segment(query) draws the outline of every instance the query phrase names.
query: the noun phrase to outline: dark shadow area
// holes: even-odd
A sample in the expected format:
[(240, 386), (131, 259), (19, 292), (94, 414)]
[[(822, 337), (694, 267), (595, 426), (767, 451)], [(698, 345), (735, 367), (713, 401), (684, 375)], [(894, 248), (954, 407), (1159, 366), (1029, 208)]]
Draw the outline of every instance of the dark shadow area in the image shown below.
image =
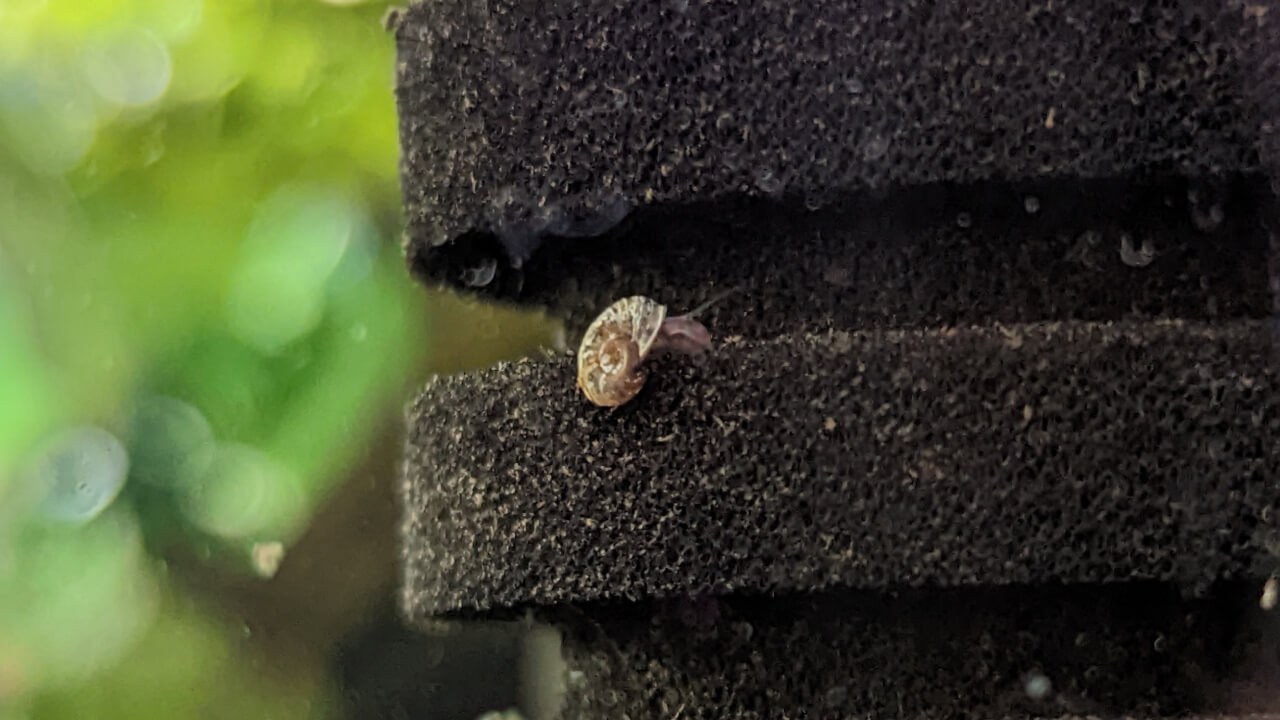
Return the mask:
[(1270, 314), (1267, 225), (1274, 213), (1267, 179), (1257, 175), (1192, 181), (1167, 175), (1142, 179), (1048, 180), (1016, 184), (932, 185), (845, 197), (814, 212), (797, 200), (734, 199), (685, 207), (644, 208), (606, 235), (589, 238), (547, 238), (519, 269), (508, 266), (494, 237), (475, 232), (417, 259), (411, 268), (420, 278), (447, 281), (483, 264), (494, 272), (491, 284), (470, 291), (548, 308), (578, 332), (611, 300), (631, 294), (651, 295), (678, 313), (727, 288), (745, 289), (707, 311), (708, 325), (723, 333), (758, 338), (831, 329), (957, 326), (1051, 320), (1204, 319), (1260, 318)]
[(1190, 599), (1168, 584), (1130, 583), (1115, 585), (907, 589), (877, 593), (831, 591), (809, 595), (708, 597), (628, 604), (593, 604), (540, 611), (563, 631), (570, 678), (566, 717), (638, 716), (668, 718), (682, 708), (681, 717), (783, 717), (782, 708), (805, 708), (807, 717), (891, 716), (912, 718), (1170, 715), (1207, 715), (1275, 711), (1274, 695), (1248, 695), (1275, 676), (1279, 619), (1257, 608), (1259, 583), (1222, 583), (1203, 597)]
[(525, 635), (519, 625), (496, 623), (454, 623), (429, 632), (406, 629), (389, 603), (376, 619), (352, 634), (337, 650), (335, 671), (346, 717), (397, 720), (473, 720), (485, 713), (519, 706), (518, 678)]

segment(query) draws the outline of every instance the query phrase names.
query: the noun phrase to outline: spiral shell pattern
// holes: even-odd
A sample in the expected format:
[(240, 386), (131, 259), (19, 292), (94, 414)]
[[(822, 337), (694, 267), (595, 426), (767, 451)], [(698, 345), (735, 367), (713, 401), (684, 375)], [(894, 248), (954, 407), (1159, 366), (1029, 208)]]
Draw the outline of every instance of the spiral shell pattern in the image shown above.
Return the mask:
[(645, 373), (641, 366), (653, 346), (666, 315), (666, 307), (651, 299), (640, 295), (617, 300), (595, 319), (585, 333), (577, 354), (578, 366), (577, 383), (588, 399), (595, 404), (604, 407), (615, 407), (628, 401), (638, 393), (645, 381)]

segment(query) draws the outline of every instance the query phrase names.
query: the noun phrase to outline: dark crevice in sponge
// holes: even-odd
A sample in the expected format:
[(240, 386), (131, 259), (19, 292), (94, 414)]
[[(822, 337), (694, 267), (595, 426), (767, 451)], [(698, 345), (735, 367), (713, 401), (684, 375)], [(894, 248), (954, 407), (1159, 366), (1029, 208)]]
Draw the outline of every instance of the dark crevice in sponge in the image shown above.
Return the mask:
[[(596, 236), (636, 208), (716, 202), (740, 193), (759, 198), (793, 197), (818, 208), (854, 190), (944, 182), (1014, 181), (1051, 176), (1093, 178), (1156, 171), (1192, 176), (1260, 171), (1270, 97), (1250, 89), (1273, 81), (1261, 68), (1277, 54), (1267, 22), (1236, 3), (1196, 0), (1138, 4), (1113, 0), (1056, 3), (837, 1), (797, 4), (782, 1), (620, 3), (615, 0), (560, 0), (533, 4), (504, 0), (442, 0), (415, 4), (397, 20), (397, 97), (408, 258), (442, 280), (465, 287), (488, 277), (491, 261), (506, 269), (528, 261), (547, 235)], [(456, 259), (476, 255), (476, 242), (486, 246), (479, 274), (443, 273)]]
[[(1268, 234), (1262, 220), (1271, 198), (1264, 177), (1233, 176), (1210, 180), (1163, 178), (922, 186), (876, 196), (849, 197), (816, 213), (792, 203), (743, 199), (642, 212), (617, 231), (606, 236), (549, 243), (519, 271), (499, 270), (492, 284), (494, 297), (513, 293), (566, 319), (574, 338), (607, 303), (634, 293), (653, 297), (679, 313), (728, 288), (740, 289), (703, 316), (714, 335), (770, 338), (784, 333), (863, 328), (889, 328), (1069, 320), (1096, 321), (1153, 318), (1215, 319), (1260, 318), (1272, 314), (1267, 272)], [(480, 239), (459, 248), (482, 248)], [(455, 268), (463, 273), (473, 257)]]
[(1202, 599), (1186, 599), (1174, 588), (1158, 584), (1131, 583), (1105, 586), (924, 589), (876, 593), (834, 592), (782, 597), (683, 598), (675, 601), (551, 608), (542, 615), (563, 630), (568, 679), (562, 720), (605, 717), (702, 718), (844, 718), (851, 717), (956, 718), (1216, 716), (1277, 711), (1280, 686), (1266, 684), (1280, 668), (1275, 658), (1258, 655), (1258, 642), (1269, 636), (1272, 653), (1280, 624), (1256, 608), (1256, 586), (1224, 584)]
[(638, 399), (614, 412), (592, 408), (575, 387), (573, 358), (503, 364), (480, 373), (434, 379), (411, 404), (403, 486), (403, 607), (413, 619), (462, 608), (688, 594), (886, 586), (1166, 580), (1192, 585), (1273, 569), (1279, 550), (1280, 398), (1275, 328), (1267, 321), (1241, 321), (1217, 326), (1180, 322), (1033, 325), (800, 335), (724, 344), (702, 362), (658, 362)]

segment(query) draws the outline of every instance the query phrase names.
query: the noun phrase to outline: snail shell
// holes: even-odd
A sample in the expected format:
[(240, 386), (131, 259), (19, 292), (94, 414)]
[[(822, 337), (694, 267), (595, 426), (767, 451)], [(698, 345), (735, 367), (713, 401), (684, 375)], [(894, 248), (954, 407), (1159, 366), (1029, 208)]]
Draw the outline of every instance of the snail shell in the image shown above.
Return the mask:
[(666, 317), (666, 307), (651, 299), (640, 295), (617, 300), (592, 322), (585, 333), (577, 354), (578, 364), (577, 384), (593, 404), (605, 407), (616, 407), (628, 401), (638, 393), (645, 381), (645, 372), (640, 366), (652, 349)]

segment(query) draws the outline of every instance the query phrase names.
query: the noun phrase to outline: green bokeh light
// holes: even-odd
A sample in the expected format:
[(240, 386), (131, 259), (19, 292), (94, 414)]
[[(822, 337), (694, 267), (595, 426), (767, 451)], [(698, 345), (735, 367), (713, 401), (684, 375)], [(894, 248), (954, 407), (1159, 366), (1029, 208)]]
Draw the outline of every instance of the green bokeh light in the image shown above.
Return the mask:
[[(109, 0), (82, 3), (12, 0), (0, 4), (0, 565), (0, 709), (32, 717), (186, 717), (213, 702), (236, 696), (234, 716), (314, 717), (329, 693), (311, 675), (300, 681), (284, 669), (268, 680), (238, 667), (219, 614), (170, 584), (159, 557), (171, 554), (254, 572), (246, 563), (216, 563), (219, 552), (241, 559), (254, 546), (259, 575), (268, 576), (401, 400), (408, 373), (426, 346), (413, 308), (419, 306), (400, 259), (391, 39), (378, 24), (386, 3), (328, 4), (312, 0)], [(60, 508), (81, 513), (70, 523), (15, 481), (43, 452), (41, 442), (87, 426), (101, 430), (85, 477), (116, 481), (102, 497), (70, 493)]]
[(291, 533), (295, 530), (303, 512), (302, 489), (296, 477), (287, 469), (268, 455), (252, 447), (238, 444), (229, 444), (218, 448), (208, 466), (192, 487), (186, 489), (184, 507), (187, 513), (200, 528), (222, 538), (239, 539), (254, 536), (274, 537)]
[(15, 660), (21, 668), (18, 690), (59, 688), (83, 680), (123, 655), (154, 618), (156, 586), (148, 571), (136, 522), (127, 508), (114, 508), (78, 529), (46, 524), (29, 524), (15, 540), (18, 545), (0, 569), (0, 643), (0, 664)]
[(193, 406), (175, 398), (160, 396), (145, 396), (140, 399), (133, 413), (129, 436), (130, 481), (166, 488), (186, 488), (199, 480), (214, 458), (215, 443), (211, 427), (200, 411)]

